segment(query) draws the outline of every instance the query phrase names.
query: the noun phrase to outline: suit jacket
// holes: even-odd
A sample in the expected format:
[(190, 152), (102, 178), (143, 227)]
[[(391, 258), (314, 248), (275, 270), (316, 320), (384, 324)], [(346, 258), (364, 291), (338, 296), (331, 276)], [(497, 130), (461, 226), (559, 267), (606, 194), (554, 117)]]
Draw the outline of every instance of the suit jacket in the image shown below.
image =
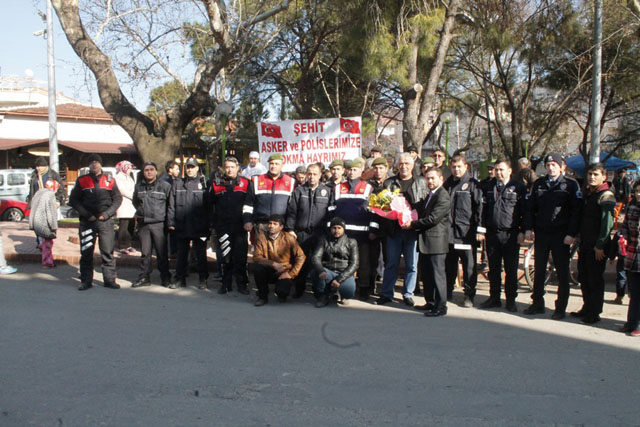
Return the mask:
[(418, 214), (418, 219), (412, 223), (412, 228), (419, 232), (418, 247), (421, 254), (441, 254), (448, 253), (449, 249), (449, 229), (450, 203), (450, 197), (447, 191), (441, 185), (433, 194), (430, 199), (427, 197), (424, 202), (416, 206)]

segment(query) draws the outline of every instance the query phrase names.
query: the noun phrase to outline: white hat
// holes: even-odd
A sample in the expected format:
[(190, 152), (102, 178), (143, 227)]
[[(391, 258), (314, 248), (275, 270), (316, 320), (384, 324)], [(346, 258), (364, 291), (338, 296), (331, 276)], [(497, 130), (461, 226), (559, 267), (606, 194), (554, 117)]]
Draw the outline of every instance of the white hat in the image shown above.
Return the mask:
[(249, 154), (249, 158), (259, 158), (259, 153), (256, 151), (251, 151)]

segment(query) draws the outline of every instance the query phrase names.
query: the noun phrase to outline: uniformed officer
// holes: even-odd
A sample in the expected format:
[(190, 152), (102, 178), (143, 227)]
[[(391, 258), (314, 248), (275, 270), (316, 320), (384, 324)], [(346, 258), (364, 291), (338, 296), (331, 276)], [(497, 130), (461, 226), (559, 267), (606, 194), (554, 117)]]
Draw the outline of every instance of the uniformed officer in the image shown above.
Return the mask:
[(174, 230), (178, 241), (177, 245), (178, 255), (175, 280), (171, 285), (172, 289), (177, 284), (182, 287), (186, 287), (186, 282), (189, 248), (192, 243), (197, 261), (197, 270), (199, 278), (198, 289), (205, 289), (207, 285), (208, 271), (207, 267), (206, 248), (209, 232), (208, 197), (205, 178), (200, 172), (198, 161), (194, 158), (189, 158), (186, 163), (186, 177), (178, 178), (173, 182), (167, 214), (167, 223), (169, 230)]
[(255, 227), (255, 232), (267, 232), (268, 218), (272, 215), (280, 215), (285, 218), (287, 212), (288, 204), (295, 187), (295, 179), (289, 175), (282, 173), (284, 158), (281, 154), (277, 153), (271, 155), (268, 160), (268, 172), (264, 174), (253, 176), (250, 181), (249, 190), (246, 197), (243, 209), (243, 215), (244, 229), (249, 232)]
[(221, 259), (222, 284), (218, 290), (219, 295), (232, 291), (232, 281), (235, 276), (237, 291), (244, 295), (248, 295), (247, 256), (248, 247), (247, 234), (243, 227), (242, 214), (249, 185), (249, 180), (239, 175), (239, 161), (234, 157), (229, 156), (224, 159), (224, 175), (216, 174), (212, 178), (209, 186), (211, 218), (216, 235), (217, 254)]
[(79, 177), (70, 195), (69, 205), (77, 211), (80, 217), (79, 232), (80, 247), (81, 253), (80, 266), (81, 284), (78, 289), (82, 291), (92, 287), (93, 273), (93, 255), (96, 241), (99, 237), (99, 248), (102, 260), (102, 267), (104, 286), (108, 288), (119, 289), (120, 287), (116, 282), (116, 262), (113, 256), (114, 242), (114, 224), (112, 218), (122, 201), (122, 197), (115, 182), (114, 178), (102, 172), (102, 158), (97, 154), (90, 154), (87, 159), (89, 166), (89, 174)]
[(151, 256), (155, 248), (158, 269), (161, 274), (161, 284), (167, 288), (170, 284), (170, 274), (169, 269), (167, 236), (165, 232), (168, 201), (172, 186), (164, 180), (158, 179), (156, 163), (146, 162), (143, 167), (143, 178), (136, 183), (133, 195), (132, 202), (136, 210), (135, 216), (137, 221), (138, 233), (141, 244), (141, 250), (142, 254), (140, 267), (141, 271), (138, 280), (132, 284), (133, 288), (150, 285), (150, 275), (152, 271), (152, 263)]
[(470, 176), (466, 159), (460, 155), (456, 155), (451, 160), (450, 166), (452, 175), (445, 181), (444, 187), (450, 195), (451, 203), (449, 238), (450, 248), (445, 262), (447, 281), (447, 299), (452, 300), (453, 287), (458, 275), (458, 261), (461, 260), (463, 269), (464, 307), (472, 307), (476, 291), (477, 276), (476, 265), (476, 258), (477, 242), (484, 239), (484, 230), (479, 226), (482, 213), (482, 195), (478, 181)]
[(526, 186), (517, 179), (512, 179), (512, 170), (510, 161), (505, 159), (495, 161), (494, 168), (495, 178), (485, 185), (483, 191), (483, 204), (481, 226), (486, 229), (486, 244), (489, 267), (490, 297), (481, 304), (479, 308), (492, 308), (501, 306), (500, 296), (501, 292), (501, 269), (504, 261), (506, 306), (509, 312), (517, 312), (515, 301), (517, 294), (517, 273), (519, 262), (519, 254), (520, 244), (523, 240), (523, 224), (524, 204), (526, 193)]
[(307, 167), (306, 183), (296, 187), (289, 203), (286, 220), (286, 228), (293, 232), (306, 257), (304, 265), (294, 280), (295, 288), (293, 297), (298, 298), (303, 295), (306, 285), (306, 279), (311, 267), (311, 254), (322, 236), (327, 233), (327, 215), (328, 209), (332, 202), (333, 195), (331, 189), (324, 184), (320, 182), (321, 174), (320, 164), (312, 164)]
[(331, 177), (326, 183), (327, 186), (332, 189), (337, 185), (344, 182), (345, 165), (343, 160), (333, 160), (329, 166), (329, 169), (331, 173)]
[(604, 250), (610, 245), (610, 232), (613, 227), (616, 198), (612, 187), (606, 180), (606, 171), (603, 164), (597, 163), (589, 167), (587, 171), (587, 185), (584, 192), (584, 202), (581, 216), (580, 237), (578, 252), (578, 275), (583, 297), (583, 306), (579, 311), (570, 313), (573, 317), (580, 317), (583, 323), (592, 324), (601, 320), (599, 315), (602, 311), (605, 291), (604, 274), (607, 256)]
[(535, 260), (535, 269), (534, 286), (531, 306), (523, 312), (529, 315), (545, 313), (544, 296), (545, 282), (549, 253), (552, 254), (558, 278), (558, 294), (555, 305), (555, 311), (552, 318), (556, 320), (564, 319), (569, 296), (569, 257), (570, 247), (574, 242), (579, 230), (582, 196), (578, 183), (574, 179), (566, 177), (561, 173), (564, 161), (560, 153), (553, 152), (545, 157), (545, 167), (547, 175), (536, 180), (525, 204), (524, 228), (526, 240), (534, 240)]
[(364, 160), (359, 157), (350, 162), (347, 171), (347, 180), (334, 187), (334, 205), (330, 209), (331, 215), (344, 219), (347, 237), (354, 238), (358, 242), (359, 254), (359, 265), (357, 273), (357, 284), (360, 300), (367, 300), (371, 292), (369, 275), (370, 271), (369, 246), (369, 239), (375, 239), (375, 234), (370, 233), (371, 227), (378, 229), (379, 225), (368, 210), (368, 202), (372, 189), (371, 185), (360, 178), (364, 167)]
[[(369, 288), (371, 294), (375, 294), (376, 278), (379, 274), (381, 277), (384, 273), (385, 246), (386, 248), (385, 236), (374, 229), (375, 239), (370, 240), (370, 258), (369, 280), (370, 284)], [(373, 171), (373, 176), (367, 181), (372, 187), (372, 193), (378, 193), (384, 189), (384, 183), (388, 176), (388, 170), (389, 168), (387, 160), (383, 157), (377, 157), (372, 160), (371, 166)], [(380, 256), (382, 253), (382, 261)]]

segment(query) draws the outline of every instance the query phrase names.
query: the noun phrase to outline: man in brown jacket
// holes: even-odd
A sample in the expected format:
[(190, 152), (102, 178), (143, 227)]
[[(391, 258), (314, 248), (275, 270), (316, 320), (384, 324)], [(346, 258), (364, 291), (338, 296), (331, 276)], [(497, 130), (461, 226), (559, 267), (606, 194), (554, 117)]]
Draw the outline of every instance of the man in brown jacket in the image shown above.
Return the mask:
[(268, 220), (268, 234), (259, 233), (253, 257), (254, 263), (253, 271), (258, 293), (258, 297), (254, 306), (262, 306), (268, 302), (269, 283), (275, 283), (275, 292), (280, 302), (285, 302), (293, 283), (293, 279), (297, 276), (305, 261), (305, 256), (294, 235), (283, 231), (284, 225), (284, 217), (276, 214), (270, 216)]

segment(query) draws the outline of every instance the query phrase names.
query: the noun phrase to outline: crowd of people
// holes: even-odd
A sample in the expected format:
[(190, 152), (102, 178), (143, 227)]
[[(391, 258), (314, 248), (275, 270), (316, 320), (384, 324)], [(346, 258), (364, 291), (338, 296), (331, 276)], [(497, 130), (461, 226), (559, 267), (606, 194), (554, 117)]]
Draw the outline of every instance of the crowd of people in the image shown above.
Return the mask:
[[(116, 279), (114, 217), (119, 218), (119, 247), (131, 252), (131, 234), (135, 223), (141, 246), (140, 273), (132, 288), (151, 285), (152, 253), (156, 255), (161, 285), (173, 289), (187, 286), (190, 252), (195, 260), (199, 289), (208, 287), (207, 241), (213, 239), (221, 277), (220, 294), (235, 291), (249, 295), (249, 266), (257, 288), (255, 306), (268, 304), (271, 284), (280, 303), (304, 295), (309, 278), (318, 308), (335, 301), (341, 305), (356, 297), (380, 305), (394, 303), (394, 291), (403, 257), (402, 303), (414, 308), (414, 295), (420, 282), (426, 304), (417, 307), (428, 317), (444, 316), (457, 279), (465, 292), (462, 307), (501, 308), (503, 286), (506, 311), (516, 312), (520, 247), (526, 240), (535, 242), (535, 274), (531, 304), (523, 313), (531, 316), (543, 314), (547, 265), (551, 253), (557, 273), (558, 291), (552, 318), (558, 320), (565, 318), (569, 296), (570, 247), (578, 240), (578, 272), (583, 298), (582, 309), (569, 313), (588, 325), (599, 322), (604, 300), (604, 272), (607, 259), (619, 258), (618, 302), (622, 302), (626, 286), (630, 297), (628, 319), (621, 331), (640, 337), (640, 253), (638, 243), (640, 212), (640, 181), (631, 186), (622, 178), (614, 186), (606, 180), (608, 174), (601, 163), (589, 166), (583, 186), (565, 174), (565, 160), (559, 152), (544, 156), (545, 176), (537, 178), (527, 159), (521, 159), (516, 170), (506, 158), (489, 164), (489, 178), (479, 181), (472, 176), (465, 156), (455, 155), (448, 162), (442, 149), (420, 160), (416, 147), (410, 147), (391, 164), (375, 147), (369, 159), (335, 160), (326, 169), (321, 163), (299, 166), (292, 175), (283, 173), (283, 155), (271, 154), (266, 166), (260, 164), (258, 152), (250, 153), (250, 163), (243, 171), (237, 158), (225, 157), (221, 170), (206, 178), (196, 158), (187, 159), (183, 177), (178, 164), (169, 161), (161, 178), (156, 163), (146, 161), (137, 180), (132, 176), (133, 164), (119, 162), (115, 178), (102, 171), (102, 159), (96, 153), (88, 156), (89, 173), (77, 179), (68, 202), (79, 214), (81, 292), (93, 286), (93, 250), (99, 245), (105, 287), (119, 289)], [(57, 206), (59, 190), (52, 172), (36, 170), (36, 190), (31, 202), (38, 213), (29, 220), (42, 242), (43, 264), (46, 251), (49, 255), (57, 226), (49, 211)], [(410, 221), (401, 222), (376, 215), (369, 208), (369, 197), (385, 189), (403, 195), (417, 215)], [(488, 300), (475, 301), (479, 264), (487, 264), (490, 289)], [(169, 253), (176, 253), (177, 262), (174, 276), (169, 270)], [(623, 222), (616, 231), (618, 214), (626, 211)], [(253, 262), (248, 266), (248, 253), (253, 250)], [(382, 277), (381, 287), (376, 289), (376, 277)], [(477, 262), (478, 249), (483, 254), (481, 263)]]

